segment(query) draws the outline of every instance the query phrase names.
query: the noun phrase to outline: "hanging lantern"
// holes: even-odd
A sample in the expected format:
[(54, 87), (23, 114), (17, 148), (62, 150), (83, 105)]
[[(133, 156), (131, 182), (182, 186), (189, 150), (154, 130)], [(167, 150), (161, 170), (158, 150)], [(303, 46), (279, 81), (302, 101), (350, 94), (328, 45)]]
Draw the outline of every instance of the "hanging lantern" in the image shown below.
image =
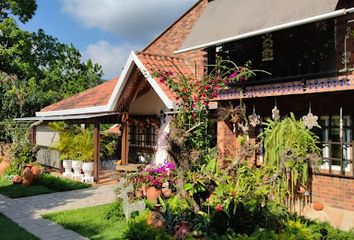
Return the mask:
[(275, 98), (274, 100), (275, 104), (274, 108), (272, 110), (272, 118), (274, 121), (278, 121), (280, 118), (280, 112), (277, 107), (277, 99)]
[(311, 104), (310, 102), (309, 113), (307, 115), (302, 117), (303, 121), (304, 121), (304, 125), (309, 129), (312, 129), (314, 127), (319, 127), (318, 120), (318, 116), (312, 114), (311, 109)]
[(255, 127), (260, 124), (260, 115), (257, 115), (255, 111), (255, 106), (253, 106), (253, 112), (249, 117), (248, 115), (249, 123), (252, 127)]
[(272, 118), (274, 121), (278, 121), (280, 118), (280, 112), (277, 107), (276, 105), (272, 110)]

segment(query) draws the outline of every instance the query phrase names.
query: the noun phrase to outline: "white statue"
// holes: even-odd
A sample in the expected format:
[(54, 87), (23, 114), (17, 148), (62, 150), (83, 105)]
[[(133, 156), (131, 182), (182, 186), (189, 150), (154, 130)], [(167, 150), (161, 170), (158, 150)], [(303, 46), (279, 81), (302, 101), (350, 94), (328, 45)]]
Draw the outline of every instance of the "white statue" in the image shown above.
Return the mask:
[(156, 165), (160, 165), (164, 163), (166, 161), (168, 161), (169, 134), (170, 134), (170, 123), (172, 119), (172, 116), (166, 116), (166, 118), (164, 124), (162, 124), (159, 130), (157, 144), (157, 149), (155, 157), (154, 162)]

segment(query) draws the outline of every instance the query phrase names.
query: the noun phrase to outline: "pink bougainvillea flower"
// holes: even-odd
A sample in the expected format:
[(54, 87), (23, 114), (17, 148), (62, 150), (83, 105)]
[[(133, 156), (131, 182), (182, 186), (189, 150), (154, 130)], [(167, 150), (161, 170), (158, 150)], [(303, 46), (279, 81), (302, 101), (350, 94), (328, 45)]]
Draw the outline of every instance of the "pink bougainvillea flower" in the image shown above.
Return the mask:
[(162, 84), (163, 83), (166, 81), (166, 78), (162, 77), (161, 76), (159, 80)]
[(205, 85), (204, 89), (207, 90), (211, 89), (211, 87), (208, 83), (207, 85)]
[(168, 78), (169, 77), (173, 75), (174, 74), (170, 71), (166, 71), (165, 74)]
[(235, 78), (236, 76), (237, 78), (238, 72), (234, 72), (228, 77), (231, 79)]
[(216, 98), (217, 97), (217, 93), (213, 92), (211, 95), (212, 98)]
[(215, 211), (218, 212), (219, 212), (223, 211), (223, 206), (221, 204), (217, 204), (216, 208), (215, 206)]

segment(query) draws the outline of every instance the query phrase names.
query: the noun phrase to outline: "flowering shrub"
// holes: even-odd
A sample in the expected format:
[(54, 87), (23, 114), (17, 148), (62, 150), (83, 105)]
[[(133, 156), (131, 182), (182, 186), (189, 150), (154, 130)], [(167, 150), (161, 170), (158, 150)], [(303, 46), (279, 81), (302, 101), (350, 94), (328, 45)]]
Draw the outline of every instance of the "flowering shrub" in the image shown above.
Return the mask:
[(167, 85), (176, 95), (178, 102), (177, 108), (178, 114), (176, 117), (179, 121), (176, 127), (186, 131), (194, 126), (198, 126), (190, 135), (191, 148), (193, 149), (202, 150), (212, 146), (212, 133), (210, 133), (209, 104), (212, 100), (218, 97), (221, 91), (227, 89), (230, 84), (233, 84), (247, 80), (256, 74), (248, 68), (248, 64), (242, 68), (229, 61), (218, 59), (215, 69), (209, 74), (201, 77), (191, 76), (187, 76), (181, 73), (177, 74), (169, 71), (158, 71), (154, 74), (159, 80), (161, 82)]
[(159, 189), (163, 187), (163, 184), (168, 182), (169, 186), (173, 187), (175, 183), (175, 174), (176, 166), (174, 163), (165, 161), (164, 164), (160, 165), (150, 164), (140, 173), (135, 176), (135, 182), (138, 184), (145, 184), (148, 186), (152, 186)]

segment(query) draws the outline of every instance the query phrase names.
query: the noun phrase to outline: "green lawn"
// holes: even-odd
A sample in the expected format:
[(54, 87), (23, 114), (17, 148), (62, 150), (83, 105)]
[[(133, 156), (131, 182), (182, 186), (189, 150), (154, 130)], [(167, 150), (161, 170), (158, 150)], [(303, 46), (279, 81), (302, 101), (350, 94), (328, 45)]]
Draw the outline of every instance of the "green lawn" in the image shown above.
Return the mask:
[(28, 187), (21, 185), (16, 185), (12, 184), (12, 181), (7, 180), (3, 178), (0, 178), (0, 193), (6, 196), (11, 198), (15, 198), (31, 196), (50, 193), (63, 191), (67, 191), (85, 188), (92, 186), (89, 184), (83, 183), (68, 179), (56, 177), (48, 174), (43, 174), (40, 179), (39, 182), (32, 185)]
[(34, 236), (16, 224), (6, 217), (4, 215), (0, 214), (0, 239), (7, 240), (32, 240), (39, 239)]
[(119, 239), (122, 235), (127, 226), (125, 218), (121, 217), (116, 217), (108, 218), (109, 213), (112, 213), (112, 209), (115, 209), (116, 203), (103, 205), (82, 209), (72, 210), (53, 213), (43, 215), (44, 218), (47, 218), (61, 225), (67, 229), (73, 230), (81, 235), (91, 239), (100, 240)]

